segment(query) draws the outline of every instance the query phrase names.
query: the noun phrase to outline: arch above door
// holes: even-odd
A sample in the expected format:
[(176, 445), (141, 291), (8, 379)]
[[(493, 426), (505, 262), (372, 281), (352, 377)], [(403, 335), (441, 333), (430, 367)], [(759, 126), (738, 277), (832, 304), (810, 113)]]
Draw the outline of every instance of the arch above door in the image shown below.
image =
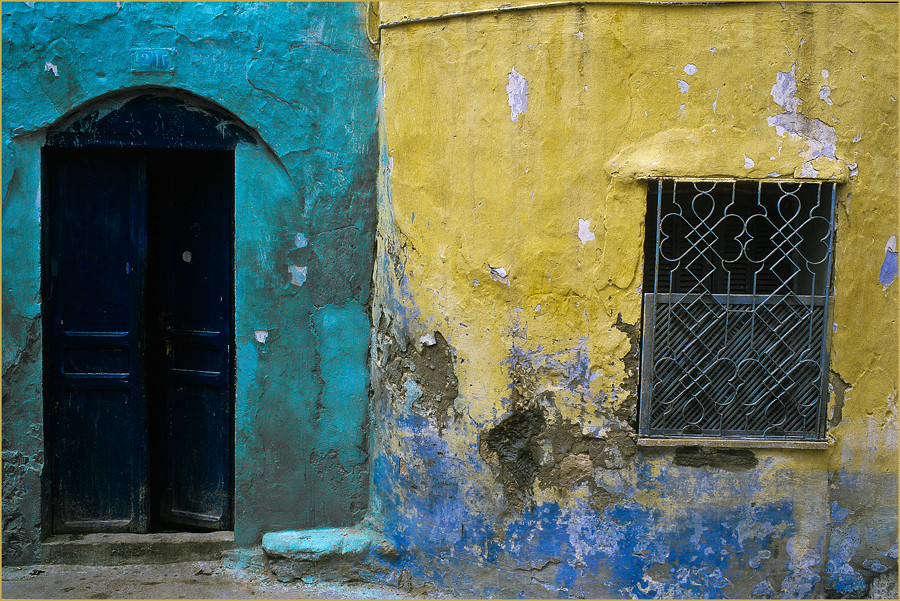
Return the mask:
[(239, 142), (255, 142), (255, 136), (234, 115), (204, 99), (184, 91), (164, 88), (146, 88), (133, 91), (124, 97), (121, 93), (107, 98), (97, 99), (73, 111), (48, 132), (46, 145), (56, 147), (167, 148), (233, 150)]

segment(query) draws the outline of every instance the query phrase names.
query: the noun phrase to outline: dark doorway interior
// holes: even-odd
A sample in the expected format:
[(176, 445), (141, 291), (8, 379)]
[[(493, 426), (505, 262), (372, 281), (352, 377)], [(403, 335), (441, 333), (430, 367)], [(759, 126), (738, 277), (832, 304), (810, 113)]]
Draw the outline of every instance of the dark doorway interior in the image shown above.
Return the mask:
[(53, 532), (140, 532), (170, 530), (225, 530), (233, 528), (233, 239), (234, 152), (229, 150), (44, 148), (44, 266), (45, 406), (51, 487), (51, 527)]

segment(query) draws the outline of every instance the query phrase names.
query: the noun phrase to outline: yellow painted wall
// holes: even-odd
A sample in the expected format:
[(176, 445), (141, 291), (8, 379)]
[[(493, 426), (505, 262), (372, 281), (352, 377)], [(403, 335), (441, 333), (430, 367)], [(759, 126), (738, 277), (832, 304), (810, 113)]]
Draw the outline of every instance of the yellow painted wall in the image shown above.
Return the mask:
[[(897, 5), (888, 4), (565, 5), (426, 20), (439, 15), (496, 8), (498, 3), (381, 3), (382, 122), (383, 163), (375, 308), (403, 322), (412, 345), (422, 336), (439, 330), (454, 350), (460, 391), (451, 425), (440, 434), (450, 454), (475, 462), (486, 424), (496, 423), (511, 409), (515, 380), (510, 356), (530, 356), (535, 362), (526, 377), (530, 393), (553, 392), (550, 422), (576, 424), (582, 433), (600, 437), (628, 420), (615, 411), (634, 407), (626, 358), (634, 348), (624, 325), (640, 323), (646, 177), (811, 178), (839, 180), (831, 370), (847, 384), (839, 424), (828, 431), (834, 442), (826, 451), (759, 450), (758, 486), (747, 493), (755, 499), (780, 499), (783, 478), (798, 478), (822, 506), (806, 512), (827, 521), (829, 473), (888, 474), (895, 479), (878, 493), (884, 505), (896, 504), (897, 440), (897, 281), (883, 289), (878, 279), (889, 237), (897, 234)], [(528, 82), (527, 108), (514, 119), (507, 87), (513, 70)], [(590, 384), (574, 390), (563, 372), (586, 356)], [(480, 495), (497, 495), (492, 472), (473, 470), (468, 476)], [(410, 452), (399, 441), (415, 434), (401, 428), (381, 432), (383, 444), (398, 453)], [(564, 491), (537, 481), (534, 500), (566, 503)], [(780, 75), (796, 82), (796, 108), (774, 90)], [(660, 475), (672, 456), (648, 451), (638, 459)], [(639, 497), (642, 505), (665, 510), (672, 500), (660, 489)], [(607, 477), (574, 456), (555, 473), (582, 469), (599, 480)], [(798, 134), (774, 127), (790, 112)], [(579, 238), (580, 219), (588, 221), (592, 240)], [(637, 467), (616, 473), (637, 480), (643, 472)], [(820, 143), (834, 135), (833, 155)]]

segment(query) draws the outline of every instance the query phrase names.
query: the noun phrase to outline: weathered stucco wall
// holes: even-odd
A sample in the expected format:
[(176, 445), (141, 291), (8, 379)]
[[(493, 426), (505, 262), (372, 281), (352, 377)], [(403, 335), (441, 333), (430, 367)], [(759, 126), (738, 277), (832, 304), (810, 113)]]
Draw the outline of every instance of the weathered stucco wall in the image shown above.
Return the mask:
[[(497, 12), (410, 23), (395, 22), (496, 6), (500, 3), (383, 4), (381, 9), (382, 135), (372, 354), (374, 410), (373, 498), (382, 509), (386, 536), (401, 552), (393, 566), (473, 595), (508, 596), (859, 596), (877, 574), (897, 567), (897, 287), (885, 246), (897, 232), (897, 8), (881, 4), (578, 5)], [(833, 177), (843, 182), (838, 188), (829, 436), (834, 440), (827, 450), (644, 448), (635, 445), (646, 183), (640, 178), (655, 177)]]
[[(258, 544), (263, 532), (280, 528), (354, 524), (366, 510), (368, 490), (366, 416), (368, 381), (366, 365), (370, 328), (368, 314), (374, 246), (375, 199), (377, 58), (364, 33), (362, 8), (355, 4), (212, 3), (3, 3), (3, 561), (32, 561), (40, 556), (43, 438), (40, 267), (40, 152), (48, 127), (96, 97), (134, 94), (149, 87), (188, 91), (230, 111), (260, 137), (255, 144), (239, 145), (235, 158), (236, 437), (235, 541), (242, 545)], [(133, 48), (171, 48), (172, 69), (158, 72), (134, 72)]]

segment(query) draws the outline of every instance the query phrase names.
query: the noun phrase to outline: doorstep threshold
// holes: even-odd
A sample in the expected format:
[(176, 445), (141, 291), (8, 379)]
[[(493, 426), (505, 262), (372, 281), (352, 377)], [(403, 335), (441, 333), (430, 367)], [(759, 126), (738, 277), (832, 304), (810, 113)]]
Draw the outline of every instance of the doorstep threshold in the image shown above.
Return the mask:
[(187, 561), (215, 560), (234, 547), (234, 531), (218, 531), (213, 532), (173, 532), (140, 534), (130, 533), (114, 533), (64, 534), (49, 537), (40, 543), (40, 553), (44, 562), (52, 564), (94, 565), (154, 564)]

